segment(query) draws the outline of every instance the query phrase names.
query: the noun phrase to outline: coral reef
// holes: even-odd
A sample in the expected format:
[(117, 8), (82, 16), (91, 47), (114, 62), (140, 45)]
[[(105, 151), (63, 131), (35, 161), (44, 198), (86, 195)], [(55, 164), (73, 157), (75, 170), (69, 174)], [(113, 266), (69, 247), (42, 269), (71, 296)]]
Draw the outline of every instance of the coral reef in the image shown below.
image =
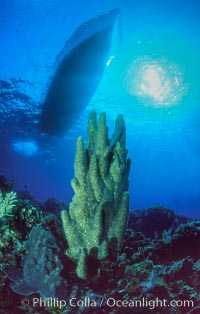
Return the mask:
[[(13, 291), (19, 294), (27, 296), (35, 293), (39, 293), (44, 298), (55, 297), (56, 293), (56, 289), (61, 285), (62, 279), (59, 273), (62, 271), (63, 267), (62, 263), (59, 257), (63, 248), (50, 230), (50, 228), (46, 225), (44, 220), (42, 224), (37, 225), (33, 227), (29, 235), (29, 238), (26, 244), (27, 249), (28, 253), (23, 264), (23, 269), (17, 269), (16, 267), (8, 266), (3, 268), (4, 272), (12, 282), (11, 287)], [(50, 217), (53, 225), (54, 225), (56, 220), (54, 216)]]
[(69, 247), (66, 252), (67, 256), (78, 261), (76, 272), (79, 277), (83, 279), (87, 278), (87, 257), (92, 255), (92, 251), (97, 250), (98, 259), (102, 259), (112, 255), (116, 257), (122, 243), (123, 237), (127, 223), (129, 207), (128, 178), (130, 167), (130, 159), (127, 159), (126, 138), (126, 134), (125, 123), (121, 114), (116, 118), (115, 131), (111, 139), (108, 138), (108, 129), (106, 125), (106, 115), (102, 112), (97, 125), (96, 114), (93, 110), (90, 114), (88, 124), (88, 149), (84, 147), (83, 139), (80, 136), (77, 140), (76, 149), (75, 163), (74, 167), (75, 171), (75, 177), (71, 183), (75, 194), (72, 201), (69, 206), (69, 212), (64, 210), (61, 214), (64, 230)]
[(17, 268), (21, 264), (28, 252), (25, 243), (29, 235), (31, 228), (41, 220), (42, 216), (41, 211), (33, 206), (28, 200), (21, 200), (15, 192), (9, 192), (5, 194), (5, 189), (0, 192), (0, 207), (1, 211), (0, 224), (0, 296), (0, 308), (2, 309), (6, 308), (6, 313), (18, 312), (9, 309), (18, 301), (18, 296), (11, 291), (10, 287), (10, 282), (7, 275), (3, 271), (4, 267)]
[(163, 233), (164, 230), (166, 230), (165, 232), (171, 228), (173, 233), (175, 231), (178, 226), (182, 223), (184, 224), (191, 220), (191, 219), (188, 218), (180, 215), (175, 214), (173, 210), (160, 206), (150, 208), (141, 210), (137, 210), (130, 212), (128, 226), (128, 228), (132, 229), (139, 232), (142, 232), (145, 236), (153, 238), (160, 237)]
[(6, 193), (5, 198), (3, 195), (1, 191), (0, 192), (0, 219), (4, 216), (13, 216), (13, 210), (16, 204), (17, 199), (16, 197), (16, 193), (14, 192), (10, 192)]
[[(2, 311), (6, 313), (30, 314), (39, 313), (43, 314), (92, 313), (130, 313), (147, 314), (154, 305), (128, 307), (108, 306), (106, 300), (114, 300), (129, 301), (133, 303), (143, 299), (147, 300), (165, 299), (168, 303), (172, 300), (179, 300), (179, 304), (185, 300), (191, 300), (186, 306), (167, 307), (163, 308), (155, 305), (153, 312), (157, 314), (163, 313), (170, 314), (181, 314), (198, 313), (199, 309), (198, 304), (200, 300), (200, 254), (199, 250), (200, 234), (199, 230), (200, 220), (194, 220), (190, 221), (183, 217), (179, 220), (179, 224), (175, 230), (172, 228), (170, 236), (171, 240), (163, 243), (163, 231), (170, 229), (164, 220), (160, 219), (160, 224), (154, 228), (158, 235), (155, 239), (153, 232), (151, 237), (131, 229), (126, 229), (121, 251), (117, 261), (107, 258), (98, 261), (98, 273), (84, 282), (76, 276), (76, 264), (63, 254), (66, 246), (66, 242), (61, 223), (55, 215), (47, 214), (32, 226), (28, 228), (23, 220), (16, 216), (4, 216), (4, 224), (0, 226), (1, 235), (0, 250), (1, 267), (0, 272), (0, 302)], [(54, 305), (45, 308), (39, 305), (34, 307), (24, 307), (19, 304), (24, 295), (31, 301), (33, 297), (45, 299), (53, 297), (65, 300), (67, 305), (61, 309)], [(151, 230), (153, 208), (145, 210), (146, 214), (134, 218), (134, 223), (140, 222), (141, 226), (143, 219), (147, 230)], [(159, 217), (165, 216), (167, 209), (162, 207), (155, 209)], [(90, 306), (88, 300), (96, 302), (94, 307)], [(81, 307), (76, 304), (78, 300), (83, 300)], [(179, 215), (173, 214), (175, 220), (179, 219)], [(69, 304), (69, 300), (73, 300), (73, 307)], [(180, 223), (185, 219), (188, 223)], [(149, 226), (146, 217), (149, 217)], [(104, 303), (100, 306), (103, 297)]]
[(20, 220), (21, 221), (23, 221), (26, 227), (29, 228), (30, 228), (40, 221), (42, 214), (41, 210), (37, 208), (28, 200), (23, 200), (19, 199), (17, 205), (16, 214)]
[(24, 256), (26, 249), (23, 244), (23, 241), (25, 241), (28, 235), (30, 230), (33, 226), (41, 221), (42, 215), (41, 211), (33, 206), (28, 200), (22, 200), (17, 197), (17, 193), (13, 192), (8, 192), (4, 197), (1, 191), (0, 192), (0, 250), (0, 262), (2, 267), (6, 264), (13, 265), (17, 265), (22, 256)]
[[(178, 215), (171, 210), (160, 206), (130, 213), (128, 228), (126, 228), (128, 213), (128, 178), (130, 167), (130, 161), (127, 157), (125, 126), (123, 116), (118, 116), (113, 135), (109, 141), (105, 114), (101, 114), (97, 124), (95, 112), (91, 112), (88, 125), (88, 145), (86, 149), (82, 138), (78, 138), (75, 162), (75, 177), (72, 181), (74, 196), (69, 206), (54, 199), (49, 199), (43, 204), (36, 201), (28, 191), (12, 192), (6, 178), (2, 177), (3, 186), (0, 196), (0, 313), (31, 314), (35, 313), (48, 314), (89, 313), (114, 314), (128, 313), (145, 314), (152, 311), (156, 314), (199, 314), (200, 290), (200, 220), (194, 220)], [(31, 306), (33, 298), (41, 298), (42, 303), (52, 299), (65, 301), (66, 305), (60, 308), (57, 303), (46, 306)], [(30, 303), (28, 307), (20, 304), (24, 296)], [(168, 302), (166, 306), (159, 306), (164, 299)], [(60, 210), (62, 214), (62, 222), (60, 218)], [(173, 300), (173, 307), (169, 302)], [(119, 305), (114, 304), (117, 300)]]

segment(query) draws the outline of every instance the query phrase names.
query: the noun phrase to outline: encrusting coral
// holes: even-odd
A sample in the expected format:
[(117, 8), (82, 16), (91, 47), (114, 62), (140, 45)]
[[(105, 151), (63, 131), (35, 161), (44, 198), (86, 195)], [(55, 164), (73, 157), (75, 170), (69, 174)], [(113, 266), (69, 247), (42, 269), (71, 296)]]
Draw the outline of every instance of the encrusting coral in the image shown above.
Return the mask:
[(84, 148), (84, 143), (82, 137), (77, 138), (75, 162), (74, 168), (76, 177), (72, 179), (71, 184), (75, 194), (69, 207), (69, 211), (63, 210), (61, 214), (65, 234), (68, 244), (68, 248), (66, 251), (66, 255), (77, 262), (76, 274), (82, 279), (86, 279), (88, 275), (87, 270), (87, 257), (95, 252), (98, 259), (103, 259), (109, 256), (116, 258), (117, 254), (121, 246), (128, 219), (129, 207), (128, 179), (130, 168), (130, 159), (127, 159), (126, 138), (126, 129), (124, 120), (122, 115), (118, 115), (115, 125), (115, 130), (110, 141), (108, 137), (108, 128), (106, 125), (106, 114), (102, 112), (97, 124), (96, 114), (93, 110), (90, 114), (88, 124), (88, 147)]

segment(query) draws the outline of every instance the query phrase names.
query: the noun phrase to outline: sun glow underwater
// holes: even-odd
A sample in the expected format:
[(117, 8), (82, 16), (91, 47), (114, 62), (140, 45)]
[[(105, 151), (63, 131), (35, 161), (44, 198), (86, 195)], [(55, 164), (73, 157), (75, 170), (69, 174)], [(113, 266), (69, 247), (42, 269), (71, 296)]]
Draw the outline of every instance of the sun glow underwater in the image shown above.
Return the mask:
[(127, 92), (131, 95), (135, 96), (141, 100), (146, 104), (147, 103), (154, 107), (168, 107), (178, 105), (181, 101), (183, 97), (187, 92), (187, 86), (184, 81), (184, 77), (182, 72), (175, 63), (166, 59), (165, 57), (157, 60), (149, 58), (145, 57), (139, 57), (132, 61), (128, 68), (125, 79), (125, 83)]

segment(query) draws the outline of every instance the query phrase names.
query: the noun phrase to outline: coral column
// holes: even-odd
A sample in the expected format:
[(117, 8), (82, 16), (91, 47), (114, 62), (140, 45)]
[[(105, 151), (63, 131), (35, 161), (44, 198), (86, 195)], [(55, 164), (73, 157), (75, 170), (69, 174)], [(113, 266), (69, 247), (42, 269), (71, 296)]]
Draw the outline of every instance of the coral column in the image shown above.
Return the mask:
[(88, 147), (84, 148), (84, 143), (81, 137), (77, 138), (76, 148), (75, 165), (74, 163), (75, 176), (72, 180), (71, 184), (74, 191), (74, 196), (69, 207), (69, 212), (65, 210), (61, 213), (64, 231), (68, 244), (66, 255), (77, 262), (76, 272), (79, 278), (85, 279), (88, 277), (87, 268), (87, 258), (96, 251), (96, 258), (100, 260), (106, 258), (116, 258), (117, 253), (120, 249), (127, 223), (129, 210), (129, 197), (128, 188), (129, 184), (128, 179), (130, 168), (130, 159), (127, 159), (126, 138), (126, 132), (125, 123), (122, 115), (118, 115), (115, 125), (115, 130), (110, 140), (108, 137), (108, 128), (106, 125), (106, 114), (102, 113), (97, 124), (96, 114), (93, 110), (90, 114), (88, 124)]

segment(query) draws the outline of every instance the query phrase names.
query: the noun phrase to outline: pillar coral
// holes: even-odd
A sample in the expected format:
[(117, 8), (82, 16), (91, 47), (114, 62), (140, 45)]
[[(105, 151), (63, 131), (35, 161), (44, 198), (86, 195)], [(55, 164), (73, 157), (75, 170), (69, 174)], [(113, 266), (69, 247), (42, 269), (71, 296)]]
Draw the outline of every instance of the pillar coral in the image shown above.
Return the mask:
[(115, 125), (115, 130), (110, 140), (108, 137), (108, 128), (106, 124), (106, 114), (102, 112), (97, 123), (96, 113), (92, 110), (89, 115), (88, 128), (88, 145), (86, 149), (82, 137), (78, 137), (76, 145), (76, 151), (74, 167), (75, 175), (71, 182), (72, 187), (74, 191), (74, 195), (69, 207), (69, 211), (63, 210), (61, 214), (62, 221), (65, 234), (68, 244), (66, 255), (77, 262), (76, 272), (79, 278), (85, 279), (88, 277), (87, 266), (87, 259), (90, 254), (96, 250), (96, 257), (100, 260), (105, 258), (111, 255), (115, 257), (120, 249), (127, 223), (129, 210), (129, 196), (128, 189), (129, 183), (128, 179), (131, 161), (127, 159), (126, 138), (126, 129), (124, 120), (122, 115), (118, 115)]

